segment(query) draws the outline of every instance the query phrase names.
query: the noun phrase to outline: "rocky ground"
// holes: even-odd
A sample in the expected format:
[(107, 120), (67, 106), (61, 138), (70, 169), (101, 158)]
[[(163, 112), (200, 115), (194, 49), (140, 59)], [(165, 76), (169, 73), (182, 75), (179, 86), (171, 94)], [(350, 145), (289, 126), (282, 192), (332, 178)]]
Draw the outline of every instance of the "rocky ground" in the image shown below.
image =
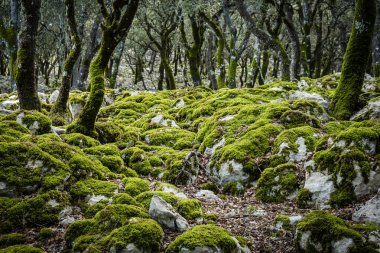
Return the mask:
[(339, 77), (335, 75), (316, 80), (304, 79), (299, 82), (275, 82), (253, 89), (220, 90), (216, 92), (202, 88), (186, 90), (155, 92), (108, 90), (96, 124), (97, 137), (65, 133), (66, 126), (77, 117), (87, 98), (88, 93), (73, 91), (70, 97), (70, 112), (63, 123), (49, 116), (49, 111), (59, 93), (39, 93), (44, 107), (42, 113), (18, 110), (17, 94), (0, 94), (0, 252), (95, 252), (333, 252), (380, 252), (380, 192), (380, 147), (380, 81), (367, 77), (361, 98), (362, 108), (348, 121), (336, 121), (328, 112), (329, 103)]

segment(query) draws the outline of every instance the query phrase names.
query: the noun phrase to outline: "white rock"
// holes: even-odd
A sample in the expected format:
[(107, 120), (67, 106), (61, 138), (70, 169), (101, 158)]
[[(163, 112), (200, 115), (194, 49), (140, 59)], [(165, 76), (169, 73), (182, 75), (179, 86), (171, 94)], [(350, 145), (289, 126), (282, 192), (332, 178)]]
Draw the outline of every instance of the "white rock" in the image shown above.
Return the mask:
[(350, 248), (355, 247), (355, 246), (354, 242), (352, 238), (342, 238), (341, 240), (332, 242), (332, 253), (346, 253), (350, 251)]
[(367, 201), (364, 205), (354, 212), (352, 219), (357, 222), (372, 222), (378, 224), (376, 225), (380, 225), (380, 189), (379, 189), (378, 193), (371, 199)]
[(266, 211), (262, 209), (260, 209), (256, 210), (254, 213), (253, 211), (253, 216), (259, 217), (263, 217), (267, 216), (267, 212)]
[(221, 199), (216, 195), (215, 194), (215, 193), (209, 190), (202, 190), (198, 191), (195, 195), (196, 198), (206, 200), (210, 200), (221, 201)]
[(90, 195), (88, 202), (87, 200), (87, 204), (91, 205), (101, 202), (99, 201), (107, 200), (108, 202), (109, 198), (103, 195), (92, 195), (91, 197)]
[(110, 253), (154, 253), (150, 250), (140, 250), (135, 244), (131, 243), (129, 243), (126, 247), (125, 249), (119, 250), (117, 252), (114, 246), (110, 248)]
[(17, 110), (19, 107), (19, 100), (8, 100), (1, 102), (1, 106), (3, 109), (12, 110)]
[(48, 205), (54, 208), (55, 207), (59, 205), (59, 203), (54, 199), (52, 199), (48, 201), (47, 204)]
[(3, 190), (7, 188), (7, 184), (4, 182), (0, 182), (0, 190)]
[(226, 122), (230, 120), (231, 120), (237, 116), (235, 115), (227, 115), (223, 117), (218, 120), (220, 122)]
[(362, 109), (356, 113), (351, 117), (351, 120), (357, 120), (369, 119), (373, 119), (380, 118), (380, 97), (379, 99), (369, 102), (367, 106), (366, 106)]
[(71, 114), (72, 120), (74, 120), (78, 117), (84, 106), (84, 104), (78, 103), (70, 103), (69, 106), (69, 110)]
[(328, 109), (330, 104), (330, 102), (320, 95), (316, 93), (311, 93), (300, 91), (297, 91), (299, 90), (293, 92), (289, 95), (289, 99), (292, 100), (309, 100), (317, 102), (319, 104), (326, 109)]
[(301, 81), (297, 83), (297, 87), (298, 86), (300, 90), (303, 90), (309, 87), (309, 85), (305, 80), (301, 80)]
[(205, 151), (205, 155), (207, 155), (212, 156), (218, 148), (222, 147), (223, 145), (224, 147), (225, 142), (225, 138), (223, 137), (222, 139), (211, 148), (206, 148)]
[(303, 216), (299, 215), (294, 215), (296, 216), (290, 216), (289, 218), (291, 226), (292, 225), (296, 225), (302, 220)]
[(155, 194), (152, 198), (149, 209), (149, 213), (152, 219), (156, 220), (159, 224), (170, 229), (175, 230), (181, 232), (183, 232), (189, 228), (189, 225), (185, 218), (184, 218), (179, 214), (178, 214), (172, 206), (163, 199), (160, 197), (156, 195)]
[(218, 176), (219, 182), (220, 185), (224, 185), (229, 182), (244, 182), (248, 180), (249, 176), (249, 175), (244, 172), (243, 169), (243, 165), (239, 163), (238, 163), (234, 160), (229, 160), (222, 164), (218, 172)]
[(177, 108), (181, 108), (185, 106), (186, 104), (184, 100), (182, 98), (180, 101), (179, 100), (175, 106)]
[(318, 208), (323, 209), (327, 209), (331, 207), (327, 204), (330, 199), (330, 194), (335, 191), (335, 189), (333, 181), (331, 177), (320, 172), (312, 172), (306, 174), (306, 178), (304, 188), (308, 189), (313, 195), (312, 198), (314, 205)]
[(54, 104), (57, 100), (60, 92), (58, 91), (60, 90), (55, 90), (50, 96), (48, 100), (49, 104)]

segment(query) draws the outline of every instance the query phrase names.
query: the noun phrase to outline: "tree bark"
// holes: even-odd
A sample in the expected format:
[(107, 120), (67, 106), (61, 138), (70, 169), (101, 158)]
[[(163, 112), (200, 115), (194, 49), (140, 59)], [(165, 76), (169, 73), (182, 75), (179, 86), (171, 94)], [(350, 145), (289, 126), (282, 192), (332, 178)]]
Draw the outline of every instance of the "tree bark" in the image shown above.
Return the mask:
[(62, 82), (58, 98), (52, 109), (52, 113), (56, 116), (64, 118), (68, 111), (67, 105), (71, 88), (72, 78), (75, 64), (80, 56), (82, 47), (80, 38), (77, 29), (75, 14), (75, 5), (74, 0), (65, 0), (66, 12), (67, 19), (72, 40), (73, 46), (71, 50), (64, 63), (63, 71), (64, 71)]
[(373, 68), (374, 76), (376, 77), (380, 77), (380, 0), (377, 0), (377, 8), (376, 23), (376, 27), (374, 36), (373, 41), (373, 56), (372, 54)]
[(38, 89), (35, 76), (35, 64), (36, 42), (37, 32), (39, 23), (40, 15), (41, 0), (21, 0), (22, 5), (21, 10), (22, 15), (21, 28), (19, 36), (19, 47), (17, 52), (16, 75), (15, 77), (20, 104), (20, 109), (41, 111), (41, 104), (38, 95)]
[(355, 0), (355, 14), (350, 39), (344, 58), (341, 77), (339, 84), (335, 92), (330, 108), (333, 114), (339, 119), (345, 120), (350, 118), (353, 112), (358, 109), (358, 102), (362, 87), (365, 73), (371, 50), (372, 39), (376, 16), (376, 0)]

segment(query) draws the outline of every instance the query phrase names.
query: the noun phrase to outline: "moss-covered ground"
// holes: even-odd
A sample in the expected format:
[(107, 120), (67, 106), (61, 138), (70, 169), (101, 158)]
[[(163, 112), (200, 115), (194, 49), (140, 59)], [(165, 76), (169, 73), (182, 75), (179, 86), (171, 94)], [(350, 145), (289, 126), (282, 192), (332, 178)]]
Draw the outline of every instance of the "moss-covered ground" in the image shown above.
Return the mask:
[[(52, 131), (48, 112), (17, 111), (0, 119), (0, 252), (40, 252), (59, 249), (68, 252), (120, 252), (133, 244), (139, 249), (154, 252), (178, 252), (183, 246), (193, 250), (197, 246), (223, 249), (228, 253), (246, 245), (255, 250), (263, 248), (242, 230), (242, 225), (254, 229), (261, 209), (267, 208), (268, 231), (273, 222), (281, 222), (294, 235), (289, 241), (294, 242), (296, 225), (290, 225), (288, 215), (308, 212), (308, 208), (313, 208), (313, 193), (303, 186), (308, 173), (316, 172), (325, 173), (335, 186), (328, 203), (337, 215), (341, 207), (351, 208), (362, 200), (363, 194), (356, 193), (358, 176), (366, 185), (379, 167), (380, 119), (364, 116), (356, 121), (338, 121), (329, 114), (328, 104), (337, 85), (338, 76), (327, 76), (317, 80), (305, 79), (301, 82), (277, 82), (250, 89), (221, 89), (215, 92), (204, 88), (155, 92), (127, 92), (115, 97), (115, 102), (101, 108), (95, 127), (97, 133), (91, 137), (79, 134)], [(158, 195), (173, 206), (175, 210), (188, 220), (192, 228), (181, 235), (164, 230), (149, 215), (150, 201), (154, 195)], [(365, 234), (360, 226), (353, 226), (326, 213), (319, 213), (331, 222), (332, 231), (327, 225), (316, 232), (338, 236), (341, 231), (353, 237), (361, 246), (365, 247)], [(212, 190), (221, 202), (210, 203), (202, 198), (196, 199), (196, 189)], [(299, 231), (312, 228), (317, 219), (313, 214), (297, 226)], [(75, 91), (70, 101), (74, 103), (84, 103), (87, 94)], [(282, 237), (282, 233), (277, 231), (265, 236)], [(241, 224), (232, 222), (240, 212)], [(371, 91), (371, 99), (379, 96), (378, 91)], [(231, 210), (227, 213), (216, 214), (222, 210)], [(367, 197), (376, 192), (367, 191)], [(285, 231), (282, 240), (287, 240)], [(238, 235), (247, 236), (248, 241)]]

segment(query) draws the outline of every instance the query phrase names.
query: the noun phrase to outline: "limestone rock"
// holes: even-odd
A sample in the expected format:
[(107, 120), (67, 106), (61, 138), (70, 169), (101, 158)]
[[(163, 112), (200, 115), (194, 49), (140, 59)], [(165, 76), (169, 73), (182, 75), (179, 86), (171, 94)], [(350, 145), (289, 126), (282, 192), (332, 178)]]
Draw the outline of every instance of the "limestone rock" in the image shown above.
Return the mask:
[(159, 224), (170, 229), (177, 231), (182, 232), (188, 229), (189, 225), (187, 221), (181, 215), (177, 213), (173, 207), (173, 206), (168, 203), (163, 199), (160, 197), (156, 195), (155, 194), (152, 198), (149, 209), (149, 213), (152, 219), (156, 220)]
[(377, 194), (371, 199), (368, 201), (361, 207), (356, 211), (354, 213), (352, 218), (354, 221), (361, 222), (372, 222), (378, 224), (376, 225), (380, 225), (380, 189)]
[(314, 204), (317, 208), (324, 209), (330, 208), (330, 205), (327, 203), (330, 199), (330, 194), (335, 191), (334, 183), (330, 175), (325, 175), (324, 173), (320, 172), (310, 172), (312, 173), (307, 173), (304, 188), (308, 189), (313, 195), (312, 198)]

